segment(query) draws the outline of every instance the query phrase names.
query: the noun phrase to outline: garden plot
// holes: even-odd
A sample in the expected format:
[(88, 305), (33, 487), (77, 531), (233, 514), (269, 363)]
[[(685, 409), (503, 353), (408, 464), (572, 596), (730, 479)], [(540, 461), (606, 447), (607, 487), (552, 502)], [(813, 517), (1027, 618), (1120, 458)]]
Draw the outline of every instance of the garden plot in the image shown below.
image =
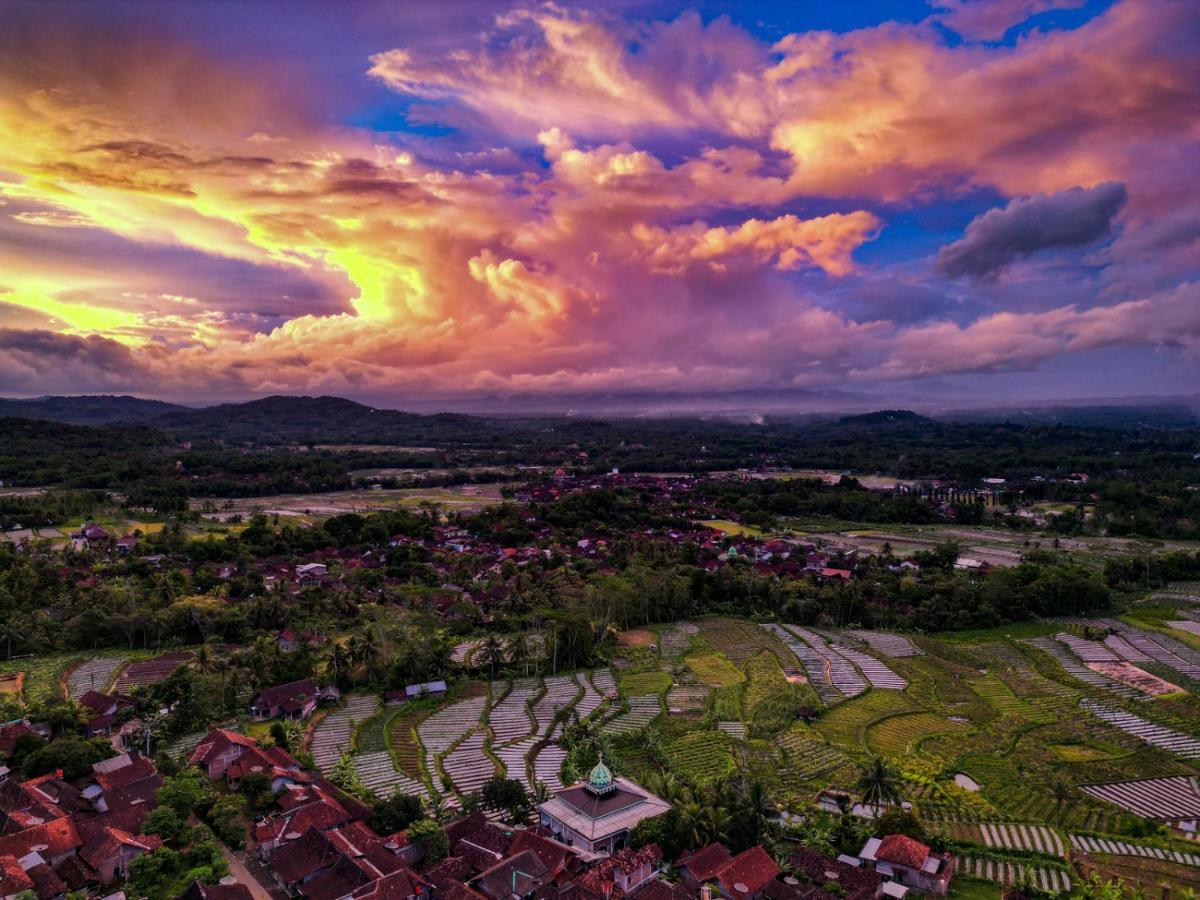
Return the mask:
[(494, 754), (504, 765), (507, 778), (519, 781), (527, 790), (531, 790), (532, 786), (529, 779), (528, 768), (528, 755), (539, 742), (540, 738), (532, 735), (516, 742), (493, 750)]
[(873, 687), (884, 689), (902, 690), (908, 687), (908, 681), (894, 672), (883, 663), (871, 656), (856, 650), (831, 643), (831, 648), (838, 654), (858, 667)]
[(70, 672), (66, 678), (67, 697), (72, 700), (77, 700), (90, 690), (104, 692), (116, 671), (124, 664), (125, 660), (119, 657), (100, 657), (84, 661)]
[(442, 763), (444, 769), (461, 795), (465, 796), (477, 791), (491, 778), (496, 774), (495, 764), (484, 752), (486, 733), (484, 729), (479, 729), (469, 735), (444, 756)]
[(115, 682), (114, 689), (119, 692), (127, 692), (136, 687), (157, 684), (167, 679), (179, 666), (189, 663), (195, 656), (189, 651), (167, 653), (151, 659), (130, 662), (122, 669)]
[(1030, 721), (1044, 724), (1054, 721), (1054, 717), (1045, 711), (1034, 706), (1017, 697), (1007, 685), (994, 675), (990, 674), (967, 680), (967, 683), (1002, 716), (1014, 716)]
[(616, 683), (610, 670), (606, 669), (596, 670), (591, 673), (591, 681), (598, 692), (603, 696), (610, 699), (615, 699), (618, 695)]
[(1035, 851), (1046, 855), (1065, 856), (1065, 851), (1061, 838), (1055, 831), (1045, 826), (1018, 824), (980, 823), (979, 828), (986, 846), (993, 848)]
[(1182, 692), (1182, 688), (1140, 668), (1127, 660), (1117, 662), (1087, 662), (1087, 667), (1108, 677), (1126, 684), (1152, 696), (1161, 696)]
[(781, 766), (780, 771), (793, 780), (810, 780), (818, 778), (848, 765), (851, 760), (835, 748), (819, 739), (805, 726), (797, 725), (777, 739)]
[(1136, 737), (1150, 745), (1186, 759), (1200, 759), (1200, 741), (1190, 736), (1159, 725), (1118, 709), (1106, 706), (1086, 698), (1080, 701), (1080, 706), (1095, 716), (1123, 731)]
[(1128, 686), (1112, 680), (1086, 667), (1075, 656), (1056, 641), (1048, 638), (1032, 638), (1021, 641), (1027, 645), (1032, 646), (1048, 654), (1070, 675), (1080, 681), (1093, 687), (1104, 690), (1128, 699), (1149, 699), (1146, 695)]
[(385, 750), (360, 753), (353, 757), (353, 764), (359, 779), (365, 787), (380, 799), (386, 799), (398, 792), (409, 795), (424, 798), (429, 795), (423, 784), (398, 771), (389, 752)]
[(690, 782), (697, 784), (707, 784), (723, 779), (733, 772), (735, 763), (729, 749), (729, 737), (721, 732), (707, 731), (696, 731), (682, 736), (668, 745), (667, 754), (670, 771), (679, 773)]
[(493, 707), (489, 715), (489, 722), (493, 735), (493, 744), (504, 745), (534, 733), (534, 723), (529, 714), (527, 706), (542, 690), (539, 680), (532, 678), (514, 681), (511, 689), (503, 699)]
[(328, 774), (339, 760), (342, 754), (350, 751), (352, 744), (352, 735), (355, 728), (375, 715), (380, 707), (377, 695), (348, 697), (344, 706), (328, 713), (314, 729), (309, 747), (318, 768)]
[(1014, 885), (1020, 882), (1024, 874), (1028, 873), (1032, 882), (1043, 890), (1056, 894), (1069, 892), (1072, 884), (1070, 876), (1064, 869), (1041, 865), (1029, 865), (1021, 862), (996, 860), (963, 856), (958, 859), (957, 872), (1001, 884)]
[(545, 784), (550, 791), (559, 790), (562, 786), (560, 778), (560, 772), (566, 756), (566, 751), (557, 745), (547, 744), (540, 749), (533, 761), (534, 777), (537, 783)]
[(422, 744), (426, 752), (426, 770), (434, 771), (434, 758), (444, 753), (461, 738), (477, 726), (486, 706), (487, 698), (482, 696), (465, 699), (443, 709), (421, 722), (417, 730)]
[(745, 723), (740, 721), (720, 721), (715, 724), (718, 730), (738, 740), (745, 740), (747, 736), (747, 729)]
[(899, 713), (922, 712), (904, 694), (896, 692), (873, 691), (863, 696), (846, 702), (835, 707), (817, 721), (815, 727), (829, 742), (842, 749), (861, 751), (867, 728), (874, 723)]
[(1118, 635), (1109, 635), (1104, 638), (1104, 645), (1110, 649), (1122, 659), (1135, 663), (1152, 661), (1151, 657), (1136, 648), (1124, 638)]
[(766, 624), (762, 626), (771, 631), (797, 657), (808, 676), (808, 680), (816, 691), (820, 700), (827, 705), (842, 699), (843, 695), (832, 683), (829, 676), (826, 659), (810, 645), (802, 641), (782, 626), (774, 624)]
[(1200, 623), (1192, 620), (1178, 620), (1165, 622), (1169, 627), (1195, 635), (1200, 637)]
[(1090, 795), (1114, 804), (1142, 817), (1163, 820), (1195, 819), (1200, 817), (1200, 798), (1195, 779), (1187, 776), (1179, 776), (1102, 784), (1082, 785), (1080, 789)]
[(799, 626), (786, 625), (786, 629), (809, 644), (824, 661), (824, 669), (828, 679), (840, 694), (851, 697), (861, 694), (867, 690), (867, 683), (850, 660), (838, 652), (820, 636), (813, 632)]
[(660, 642), (660, 654), (663, 659), (671, 660), (676, 659), (685, 654), (689, 649), (692, 637), (699, 632), (698, 626), (687, 622), (679, 622), (663, 630)]
[(580, 672), (577, 677), (583, 688), (583, 693), (576, 705), (575, 709), (581, 721), (596, 711), (604, 702), (606, 698), (595, 686), (587, 673)]
[(707, 702), (709, 690), (706, 686), (695, 684), (677, 684), (672, 687), (667, 695), (667, 704), (668, 712), (673, 713), (698, 712), (703, 710)]
[(1144, 857), (1196, 867), (1200, 867), (1200, 855), (1168, 850), (1147, 846), (1130, 844), (1122, 841), (1104, 839), (1078, 835), (1071, 835), (1070, 840), (1073, 848), (1081, 852)]
[(866, 734), (868, 749), (892, 758), (901, 758), (911, 753), (924, 738), (934, 735), (966, 731), (966, 725), (948, 720), (928, 712), (915, 712), (890, 717), (870, 726)]
[(1119, 658), (1113, 651), (1103, 644), (1098, 642), (1082, 639), (1068, 633), (1063, 632), (1055, 635), (1055, 639), (1067, 647), (1084, 662), (1116, 662)]
[(469, 640), (456, 645), (453, 649), (451, 655), (452, 661), (461, 665), (468, 664), (472, 656), (478, 648), (482, 646), (484, 642), (480, 640)]
[(894, 658), (903, 658), (921, 655), (922, 651), (906, 636), (884, 632), (864, 630), (851, 630), (849, 634), (864, 642), (874, 650), (886, 656)]
[(554, 719), (562, 710), (572, 707), (581, 694), (580, 684), (569, 676), (548, 677), (544, 681), (545, 691), (532, 707), (532, 714), (535, 722), (534, 733), (552, 738), (551, 727), (556, 731), (562, 730), (562, 722), (554, 724)]
[(1181, 642), (1166, 635), (1153, 634), (1134, 628), (1112, 619), (1101, 620), (1098, 624), (1115, 629), (1120, 637), (1136, 651), (1154, 661), (1162, 664), (1189, 678), (1200, 681), (1200, 654)]
[(660, 700), (657, 695), (632, 696), (628, 701), (629, 710), (619, 714), (605, 723), (602, 730), (606, 733), (619, 734), (642, 730), (661, 714), (662, 710)]

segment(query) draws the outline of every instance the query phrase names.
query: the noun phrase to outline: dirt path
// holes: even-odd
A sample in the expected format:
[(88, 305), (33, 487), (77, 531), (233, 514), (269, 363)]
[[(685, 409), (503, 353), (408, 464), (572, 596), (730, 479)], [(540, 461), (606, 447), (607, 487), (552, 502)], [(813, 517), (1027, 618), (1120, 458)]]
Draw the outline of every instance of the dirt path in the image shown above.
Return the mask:
[(259, 861), (255, 858), (247, 859), (247, 854), (243, 852), (235, 852), (221, 844), (221, 849), (229, 867), (231, 875), (241, 884), (248, 888), (254, 900), (277, 900), (285, 895), (274, 884)]

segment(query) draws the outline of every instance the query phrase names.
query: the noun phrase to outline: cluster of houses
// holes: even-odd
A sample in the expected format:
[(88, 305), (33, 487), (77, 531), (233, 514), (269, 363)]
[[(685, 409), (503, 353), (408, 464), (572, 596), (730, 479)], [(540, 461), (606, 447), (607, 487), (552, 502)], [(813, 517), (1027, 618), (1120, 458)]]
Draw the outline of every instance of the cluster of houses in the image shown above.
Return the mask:
[(0, 898), (36, 896), (41, 900), (55, 900), (72, 891), (85, 891), (94, 896), (106, 896), (106, 887), (127, 876), (133, 859), (161, 847), (161, 838), (140, 832), (146, 817), (156, 804), (156, 793), (162, 781), (151, 760), (132, 751), (94, 764), (91, 773), (82, 779), (65, 780), (61, 771), (21, 781), (9, 777), (9, 771), (0, 765)]

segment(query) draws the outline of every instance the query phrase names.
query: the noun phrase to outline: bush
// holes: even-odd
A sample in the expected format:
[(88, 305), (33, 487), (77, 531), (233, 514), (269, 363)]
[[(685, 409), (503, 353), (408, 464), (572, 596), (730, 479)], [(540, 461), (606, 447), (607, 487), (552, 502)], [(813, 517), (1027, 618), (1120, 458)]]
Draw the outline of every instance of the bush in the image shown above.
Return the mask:
[(142, 833), (160, 836), (164, 841), (173, 842), (182, 834), (185, 823), (172, 806), (163, 804), (157, 807), (147, 815), (142, 828)]
[(407, 829), (411, 824), (421, 818), (423, 814), (420, 800), (416, 797), (398, 792), (391, 797), (383, 801), (376, 806), (369, 822), (370, 826), (377, 834), (386, 835)]
[(206, 819), (219, 839), (232, 849), (239, 850), (245, 845), (245, 832), (240, 817), (245, 809), (245, 800), (237, 795), (227, 795), (215, 802)]
[(410, 841), (414, 843), (426, 842), (426, 853), (424, 863), (433, 864), (445, 858), (449, 852), (449, 842), (444, 830), (437, 822), (426, 818), (413, 823), (407, 830), (407, 835)]

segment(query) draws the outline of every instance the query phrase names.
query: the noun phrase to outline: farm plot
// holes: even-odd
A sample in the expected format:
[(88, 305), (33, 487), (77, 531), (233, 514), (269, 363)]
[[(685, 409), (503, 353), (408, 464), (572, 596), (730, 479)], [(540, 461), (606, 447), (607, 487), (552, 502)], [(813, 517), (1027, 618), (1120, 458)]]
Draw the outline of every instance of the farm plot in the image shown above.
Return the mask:
[(1088, 853), (1096, 853), (1126, 856), (1137, 856), (1171, 862), (1200, 868), (1200, 855), (1169, 850), (1141, 845), (1130, 844), (1124, 841), (1103, 839), (1079, 835), (1070, 835), (1071, 846), (1076, 850)]
[(1080, 706), (1091, 714), (1150, 745), (1186, 759), (1200, 759), (1200, 741), (1190, 736), (1159, 725), (1118, 709), (1085, 698), (1080, 701)]
[(423, 798), (429, 795), (423, 783), (409, 777), (397, 769), (390, 753), (384, 750), (357, 753), (353, 758), (353, 764), (361, 783), (378, 798), (386, 799), (398, 792)]
[(957, 872), (1001, 884), (1012, 885), (1018, 884), (1027, 875), (1032, 882), (1043, 890), (1056, 894), (1069, 892), (1072, 884), (1070, 876), (1065, 869), (1044, 865), (1031, 865), (1021, 862), (1005, 860), (998, 860), (963, 856), (958, 859)]
[(924, 738), (937, 734), (944, 734), (966, 731), (966, 725), (946, 719), (928, 712), (913, 712), (890, 717), (870, 726), (866, 733), (867, 746), (873, 752), (889, 757), (896, 758), (905, 756), (912, 752)]
[(1127, 660), (1116, 662), (1090, 662), (1086, 664), (1089, 668), (1117, 681), (1121, 682), (1152, 696), (1161, 696), (1182, 692), (1182, 688), (1140, 668)]
[(113, 688), (119, 692), (127, 692), (136, 687), (156, 684), (163, 681), (180, 666), (189, 663), (195, 656), (189, 651), (166, 653), (152, 659), (130, 662), (120, 671)]
[(647, 695), (651, 694), (658, 695), (662, 694), (671, 686), (671, 678), (667, 673), (655, 670), (624, 674), (621, 678), (621, 692), (627, 696)]
[(976, 678), (966, 679), (971, 688), (1002, 716), (1012, 716), (1032, 722), (1045, 724), (1054, 721), (1054, 716), (1028, 703), (1016, 696), (1006, 684), (993, 674), (988, 674)]
[(867, 728), (876, 721), (895, 714), (909, 712), (921, 712), (904, 695), (894, 692), (873, 691), (862, 697), (848, 701), (835, 707), (818, 721), (815, 727), (831, 744), (841, 749), (861, 752), (864, 748), (864, 741)]
[(813, 632), (799, 626), (786, 625), (786, 629), (810, 645), (823, 660), (828, 679), (840, 694), (850, 697), (855, 697), (867, 690), (867, 683), (850, 660), (834, 650), (822, 637)]
[(602, 729), (605, 733), (614, 734), (621, 734), (641, 730), (648, 726), (662, 711), (660, 700), (656, 694), (630, 697), (628, 701), (629, 709), (625, 712), (617, 715), (604, 724)]
[(689, 654), (684, 661), (687, 667), (697, 677), (705, 683), (713, 687), (726, 687), (744, 681), (744, 675), (738, 668), (734, 666), (721, 654), (714, 652)]
[(610, 699), (615, 699), (618, 695), (616, 684), (610, 669), (595, 670), (591, 674), (591, 681), (598, 692), (603, 696)]
[(1200, 655), (1195, 650), (1167, 635), (1148, 632), (1134, 628), (1112, 619), (1106, 619), (1098, 622), (1103, 626), (1115, 629), (1120, 637), (1136, 651), (1152, 660), (1168, 667), (1191, 679), (1200, 680)]
[(484, 752), (486, 733), (484, 729), (478, 729), (469, 735), (443, 757), (443, 768), (461, 795), (465, 796), (479, 790), (483, 784), (496, 774), (495, 764)]
[(1064, 632), (1055, 635), (1055, 639), (1067, 647), (1083, 662), (1116, 662), (1120, 658), (1110, 649), (1101, 643), (1079, 638)]
[(802, 641), (782, 626), (774, 624), (764, 624), (763, 627), (770, 631), (797, 657), (808, 676), (809, 681), (816, 691), (821, 701), (827, 705), (837, 702), (843, 695), (830, 681), (826, 659), (810, 645)]
[(1048, 654), (1060, 665), (1063, 670), (1076, 679), (1095, 688), (1108, 691), (1119, 696), (1129, 699), (1149, 699), (1144, 695), (1128, 686), (1112, 680), (1086, 667), (1060, 643), (1048, 638), (1032, 638), (1021, 641), (1027, 645), (1032, 646)]
[(711, 647), (722, 653), (738, 667), (743, 666), (746, 661), (761, 651), (766, 650), (776, 654), (782, 664), (791, 666), (792, 662), (788, 649), (773, 637), (773, 632), (769, 633), (751, 624), (724, 619), (705, 620), (702, 626), (701, 634)]
[(537, 783), (545, 784), (549, 790), (554, 791), (561, 788), (560, 772), (566, 757), (566, 751), (557, 745), (547, 744), (539, 750), (533, 761), (534, 776)]
[(493, 752), (504, 765), (506, 777), (521, 782), (527, 791), (532, 789), (528, 772), (528, 756), (541, 739), (536, 736), (529, 736), (506, 746), (494, 749)]
[(125, 662), (125, 658), (112, 656), (110, 657), (100, 657), (84, 661), (70, 671), (66, 678), (67, 697), (72, 700), (77, 700), (90, 690), (104, 692), (112, 677)]
[(604, 704), (606, 698), (595, 686), (588, 673), (582, 672), (576, 676), (583, 688), (583, 692), (575, 707), (575, 711), (581, 721), (587, 718)]
[(1139, 816), (1161, 820), (1194, 819), (1200, 816), (1200, 796), (1194, 778), (1179, 776), (1103, 784), (1082, 785), (1081, 790), (1097, 798), (1119, 806)]
[(1183, 631), (1196, 636), (1200, 636), (1200, 622), (1189, 620), (1176, 620), (1174, 621), (1166, 621), (1166, 625), (1177, 630)]
[(777, 739), (782, 771), (793, 780), (806, 781), (819, 778), (850, 764), (849, 758), (826, 742), (819, 739), (809, 727), (798, 724)]
[(377, 695), (347, 697), (345, 705), (328, 713), (314, 729), (309, 749), (318, 768), (328, 774), (343, 754), (351, 749), (353, 732), (358, 725), (374, 716), (380, 707)]
[(839, 655), (855, 665), (863, 674), (873, 687), (884, 689), (902, 690), (908, 687), (908, 681), (894, 672), (883, 663), (871, 656), (854, 649), (831, 643), (831, 648)]
[(710, 689), (703, 685), (687, 684), (675, 684), (667, 694), (667, 707), (669, 713), (692, 713), (702, 711), (706, 705)]
[(1064, 856), (1065, 852), (1061, 838), (1054, 830), (1045, 826), (1020, 824), (981, 823), (979, 827), (984, 843), (992, 848), (1034, 851), (1049, 855)]
[(527, 706), (543, 691), (538, 679), (531, 678), (514, 681), (508, 694), (493, 707), (489, 715), (489, 722), (493, 735), (493, 743), (500, 745), (506, 744), (532, 734), (534, 730), (534, 722), (531, 718)]
[(468, 665), (472, 656), (485, 642), (476, 639), (459, 643), (453, 649), (451, 655), (452, 661), (461, 665)]
[(875, 651), (892, 658), (903, 658), (919, 655), (923, 652), (908, 637), (898, 634), (858, 629), (848, 633), (864, 642)]
[(741, 721), (718, 721), (715, 726), (719, 731), (737, 740), (745, 740), (747, 736), (747, 729), (745, 723)]
[(687, 652), (693, 636), (699, 633), (699, 627), (689, 622), (679, 622), (663, 630), (660, 642), (660, 655), (663, 659), (672, 660), (677, 659)]
[(545, 691), (532, 707), (532, 714), (535, 722), (534, 733), (552, 738), (551, 727), (556, 731), (561, 731), (562, 723), (554, 723), (555, 718), (560, 712), (573, 706), (581, 694), (581, 687), (575, 679), (569, 676), (550, 677), (544, 680)]
[(411, 778), (419, 781), (424, 777), (421, 766), (422, 750), (416, 736), (416, 728), (424, 715), (423, 711), (396, 715), (389, 720), (387, 728), (387, 739), (398, 768)]
[(417, 729), (418, 734), (426, 753), (425, 768), (431, 772), (435, 770), (434, 759), (445, 752), (462, 737), (477, 726), (484, 711), (487, 701), (487, 697), (479, 696), (459, 701), (437, 712), (421, 722)]
[(671, 771), (678, 772), (694, 784), (708, 784), (726, 777), (735, 769), (735, 763), (729, 749), (729, 737), (721, 732), (707, 731), (696, 731), (685, 735), (668, 745), (667, 754)]

